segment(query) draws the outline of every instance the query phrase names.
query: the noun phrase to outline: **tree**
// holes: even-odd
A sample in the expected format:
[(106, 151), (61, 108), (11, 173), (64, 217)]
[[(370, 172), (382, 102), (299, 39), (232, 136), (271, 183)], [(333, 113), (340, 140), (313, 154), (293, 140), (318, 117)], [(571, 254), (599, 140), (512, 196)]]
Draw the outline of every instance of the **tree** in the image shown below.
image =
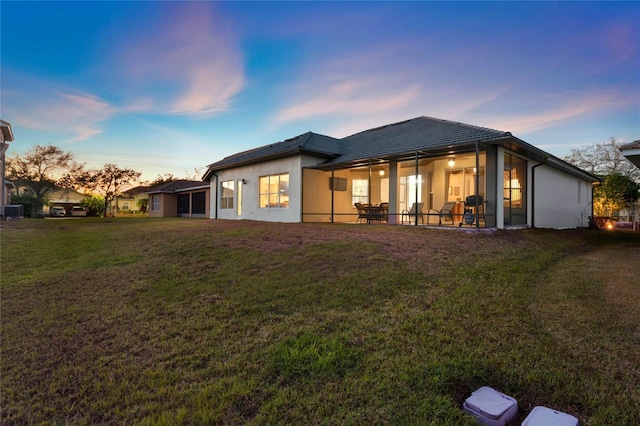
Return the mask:
[(128, 186), (137, 181), (141, 173), (132, 169), (120, 168), (116, 165), (111, 163), (106, 163), (102, 169), (97, 169), (85, 171), (75, 177), (74, 182), (76, 187), (82, 187), (103, 197), (104, 203), (103, 216), (106, 217), (111, 202), (122, 193), (123, 189)]
[(594, 214), (597, 216), (603, 216), (608, 217), (615, 216), (620, 210), (625, 209), (631, 212), (634, 211), (640, 194), (640, 183), (635, 182), (628, 177), (616, 173), (605, 176), (602, 183), (598, 185), (594, 188)]
[(97, 216), (103, 213), (105, 209), (104, 198), (97, 196), (91, 196), (84, 199), (81, 204), (88, 210), (87, 216)]
[(603, 179), (602, 183), (595, 186), (593, 206), (595, 216), (611, 217), (617, 214), (620, 210), (626, 209), (633, 213), (639, 196), (640, 184), (640, 170), (624, 156), (620, 150), (621, 145), (613, 137), (607, 143), (597, 143), (592, 146), (586, 146), (582, 149), (572, 149), (570, 155), (564, 158), (564, 160), (586, 171)]
[(202, 180), (202, 178), (204, 174), (204, 168), (202, 167), (194, 167), (192, 171), (191, 172), (187, 171), (185, 173), (185, 179), (188, 180), (198, 181)]
[(140, 199), (137, 201), (137, 205), (141, 213), (145, 213), (147, 212), (148, 204), (148, 198), (143, 198), (145, 199)]
[(572, 149), (570, 154), (562, 159), (590, 173), (601, 177), (616, 174), (628, 177), (636, 182), (640, 182), (640, 170), (624, 156), (620, 150), (621, 144), (616, 141), (615, 138), (611, 138), (607, 143), (597, 143), (592, 146), (586, 146), (581, 149)]
[(152, 181), (148, 182), (145, 182), (144, 185), (150, 188), (154, 187), (167, 182), (171, 182), (179, 179), (170, 173), (167, 173), (163, 175), (158, 175), (157, 178)]
[(57, 187), (60, 180), (60, 176), (64, 175), (71, 176), (76, 169), (82, 169), (75, 161), (72, 154), (52, 145), (44, 146), (36, 145), (23, 156), (15, 154), (7, 160), (7, 172), (8, 178), (16, 182), (19, 187), (25, 187), (28, 191), (35, 201), (35, 209), (40, 212), (43, 206), (48, 200), (49, 194)]

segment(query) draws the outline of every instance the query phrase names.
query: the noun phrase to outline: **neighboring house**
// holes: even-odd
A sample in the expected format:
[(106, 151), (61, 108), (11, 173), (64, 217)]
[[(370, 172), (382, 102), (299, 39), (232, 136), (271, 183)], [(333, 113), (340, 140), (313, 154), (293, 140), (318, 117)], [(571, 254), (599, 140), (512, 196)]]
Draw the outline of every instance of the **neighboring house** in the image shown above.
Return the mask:
[(620, 149), (624, 156), (628, 159), (635, 165), (640, 169), (640, 139), (635, 141), (621, 146)]
[[(148, 198), (147, 192), (149, 188), (145, 186), (138, 186), (125, 191), (112, 202), (112, 210), (119, 212), (140, 212), (139, 200)], [(145, 213), (145, 211), (141, 212)]]
[(43, 207), (43, 213), (48, 215), (51, 207), (56, 206), (64, 207), (68, 214), (70, 214), (72, 208), (75, 206), (81, 205), (82, 201), (87, 197), (86, 195), (71, 189), (57, 188), (47, 193), (48, 205)]
[[(573, 228), (588, 225), (588, 217), (592, 215), (593, 185), (598, 178), (506, 132), (450, 121), (427, 117), (413, 119), (364, 131), (342, 139), (338, 139), (310, 132), (287, 140), (236, 154), (209, 165), (204, 179), (211, 182), (211, 218), (291, 222), (355, 222), (360, 219), (354, 203), (388, 204), (388, 223), (443, 224), (461, 226), (468, 196), (479, 195), (471, 210), (474, 216), (473, 225), (502, 228), (509, 227)], [(416, 215), (406, 214), (415, 211), (414, 203), (421, 207)], [(445, 216), (445, 206), (453, 211)]]
[(210, 182), (183, 180), (177, 180), (164, 183), (145, 190), (149, 197), (148, 211), (150, 217), (183, 217), (206, 218), (210, 216)]

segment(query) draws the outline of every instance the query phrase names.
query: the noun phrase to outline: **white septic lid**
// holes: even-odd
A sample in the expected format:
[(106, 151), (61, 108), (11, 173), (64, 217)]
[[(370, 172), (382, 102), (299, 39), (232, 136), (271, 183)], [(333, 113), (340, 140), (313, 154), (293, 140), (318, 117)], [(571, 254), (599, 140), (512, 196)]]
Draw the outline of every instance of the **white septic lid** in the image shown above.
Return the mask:
[(574, 416), (545, 407), (541, 406), (536, 406), (526, 418), (523, 422), (521, 426), (578, 426), (578, 419)]
[(517, 402), (514, 399), (498, 392), (492, 388), (486, 386), (485, 385), (472, 393), (470, 397), (465, 401), (468, 407), (469, 407), (476, 412), (484, 415), (489, 418), (496, 420), (499, 418)]

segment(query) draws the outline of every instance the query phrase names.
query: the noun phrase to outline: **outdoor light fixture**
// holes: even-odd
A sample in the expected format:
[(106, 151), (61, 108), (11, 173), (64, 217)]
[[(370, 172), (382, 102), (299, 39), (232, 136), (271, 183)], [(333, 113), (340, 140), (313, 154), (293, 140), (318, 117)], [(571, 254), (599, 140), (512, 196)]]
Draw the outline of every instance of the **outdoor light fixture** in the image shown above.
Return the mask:
[(380, 170), (379, 173), (380, 176), (384, 176), (385, 172), (384, 170)]
[(453, 167), (455, 164), (455, 157), (454, 159), (453, 157), (448, 160), (448, 165), (449, 167)]

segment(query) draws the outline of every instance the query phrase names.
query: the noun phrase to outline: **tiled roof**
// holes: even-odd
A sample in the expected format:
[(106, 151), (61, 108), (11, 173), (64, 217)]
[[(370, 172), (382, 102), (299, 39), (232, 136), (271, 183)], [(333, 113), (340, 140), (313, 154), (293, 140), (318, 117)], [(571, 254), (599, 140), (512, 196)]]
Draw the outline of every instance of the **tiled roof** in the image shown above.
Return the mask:
[(278, 157), (307, 152), (313, 153), (320, 156), (333, 157), (340, 153), (340, 140), (311, 132), (306, 133), (284, 141), (275, 143), (250, 150), (241, 152), (227, 157), (222, 160), (208, 166), (209, 170), (215, 169), (216, 170), (231, 166), (236, 166), (242, 164), (248, 164), (268, 158)]
[(187, 190), (193, 188), (201, 187), (210, 185), (209, 183), (204, 181), (180, 180), (173, 181), (169, 181), (147, 189), (146, 193), (172, 193)]
[(131, 195), (129, 196), (134, 196), (138, 194), (145, 193), (150, 189), (146, 186), (138, 186), (134, 187), (129, 189), (130, 190), (124, 191), (124, 194)]
[(489, 140), (512, 136), (509, 132), (499, 131), (467, 124), (424, 116), (364, 131), (342, 139), (338, 139), (310, 132), (287, 140), (231, 155), (218, 162), (209, 165), (207, 174), (204, 179), (208, 179), (210, 171), (263, 161), (269, 158), (274, 158), (306, 152), (329, 158), (327, 163), (343, 163), (356, 160), (388, 155), (399, 154), (471, 143), (478, 140)]
[(429, 151), (436, 155), (455, 147), (465, 149), (477, 142), (494, 142), (529, 156), (537, 161), (543, 162), (582, 178), (597, 180), (599, 179), (515, 137), (511, 133), (463, 123), (423, 116), (416, 118), (371, 129), (341, 139), (337, 139), (309, 132), (288, 140), (235, 154), (208, 166), (208, 170), (203, 179), (208, 180), (214, 171), (307, 152), (328, 159), (320, 167), (326, 167), (336, 164), (353, 164), (363, 160), (395, 156), (399, 157), (419, 151)]
[(383, 126), (358, 133), (342, 139), (342, 155), (332, 162), (341, 163), (361, 159), (433, 149), (466, 144), (481, 140), (492, 140), (511, 136), (511, 133), (466, 124), (423, 116), (409, 120)]

